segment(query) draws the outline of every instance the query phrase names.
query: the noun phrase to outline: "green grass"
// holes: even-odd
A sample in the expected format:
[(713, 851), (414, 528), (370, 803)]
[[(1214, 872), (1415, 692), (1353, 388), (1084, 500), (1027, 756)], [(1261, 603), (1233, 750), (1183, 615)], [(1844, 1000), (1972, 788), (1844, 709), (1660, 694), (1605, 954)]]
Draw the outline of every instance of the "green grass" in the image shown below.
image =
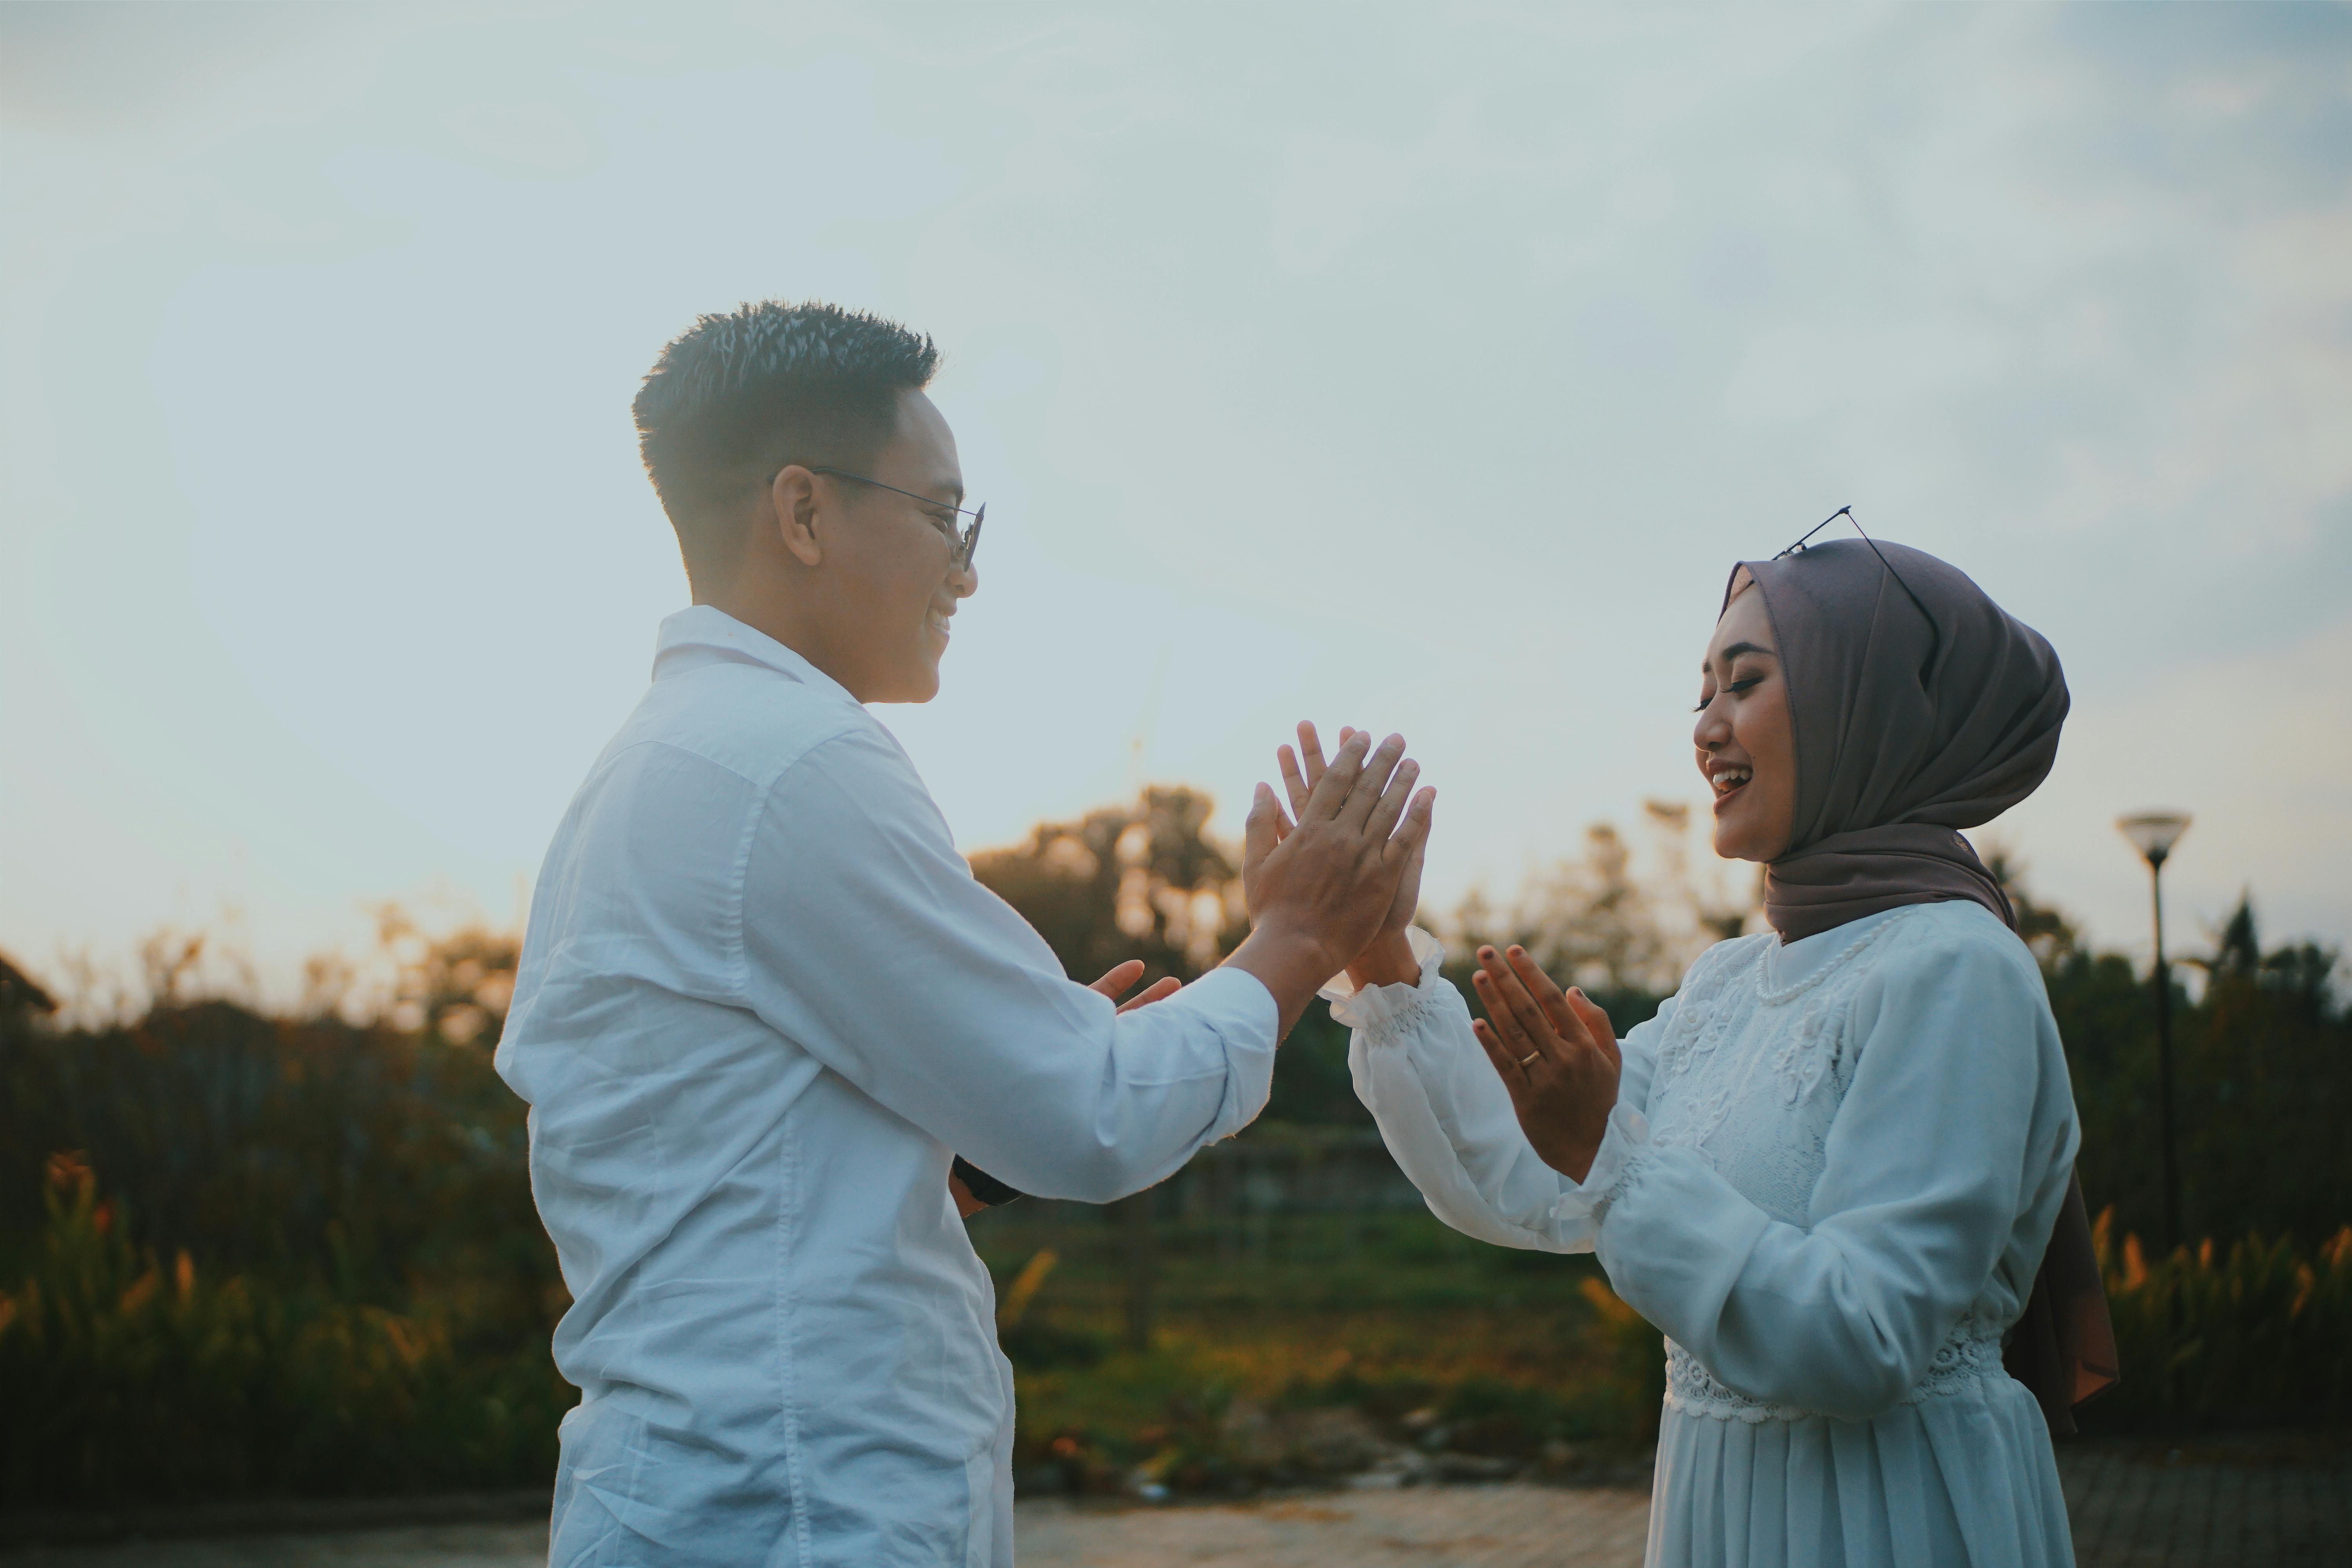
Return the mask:
[[(1592, 1261), (1474, 1243), (1414, 1210), (1156, 1220), (1151, 1233), (1150, 1339), (1130, 1342), (1128, 1214), (1031, 1201), (976, 1217), (971, 1234), (999, 1285), (1003, 1341), (1017, 1370), (1017, 1462), (1026, 1481), (1105, 1490), (1146, 1480), (1185, 1491), (1244, 1491), (1357, 1468), (1379, 1445), (1404, 1444), (1542, 1466), (1638, 1458), (1654, 1433), (1663, 1378), (1660, 1336), (1612, 1294)], [(541, 1333), (516, 1340), (503, 1282), (422, 1276), (405, 1297), (210, 1268), (141, 1247), (85, 1164), (62, 1156), (50, 1163), (41, 1232), (0, 1298), (0, 1378), (11, 1419), (0, 1423), (0, 1505), (26, 1506), (543, 1484), (553, 1469), (555, 1423), (575, 1395), (553, 1373)], [(2103, 1220), (2099, 1231), (2126, 1382), (2082, 1412), (2089, 1430), (2200, 1430), (2253, 1424), (2341, 1424), (2352, 1411), (2352, 1228), (2312, 1250), (2253, 1237), (2152, 1259)]]
[[(973, 1237), (1003, 1292), (1045, 1250), (1055, 1262), (1002, 1337), (1017, 1370), (1020, 1463), (1057, 1468), (1065, 1484), (1107, 1489), (1141, 1471), (1182, 1489), (1234, 1489), (1309, 1476), (1311, 1459), (1263, 1450), (1246, 1416), (1317, 1407), (1352, 1408), (1381, 1439), (1408, 1443), (1437, 1430), (1451, 1451), (1533, 1461), (1566, 1444), (1600, 1453), (1633, 1453), (1654, 1438), (1663, 1383), (1661, 1337), (1610, 1293), (1593, 1260), (1489, 1247), (1452, 1232), (1425, 1213), (1273, 1215), (1155, 1225), (1152, 1331), (1148, 1348), (1128, 1342), (1128, 1236), (1118, 1212), (1024, 1203), (975, 1219)], [(2087, 1431), (2200, 1431), (2252, 1426), (2340, 1425), (2352, 1415), (2352, 1227), (2314, 1249), (2253, 1237), (2150, 1260), (2134, 1237), (2113, 1241), (2105, 1218), (2098, 1233), (2125, 1374), (2123, 1384), (2078, 1411)]]

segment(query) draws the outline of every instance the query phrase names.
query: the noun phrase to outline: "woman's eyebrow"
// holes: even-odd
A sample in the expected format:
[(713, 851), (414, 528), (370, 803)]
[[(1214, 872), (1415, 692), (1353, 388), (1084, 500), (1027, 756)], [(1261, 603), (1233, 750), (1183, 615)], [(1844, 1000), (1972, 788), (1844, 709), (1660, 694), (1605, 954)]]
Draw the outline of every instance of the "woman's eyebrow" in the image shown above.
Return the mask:
[(1774, 654), (1772, 649), (1748, 642), (1743, 641), (1728, 645), (1718, 652), (1717, 658), (1727, 662), (1745, 653), (1761, 654), (1770, 658)]

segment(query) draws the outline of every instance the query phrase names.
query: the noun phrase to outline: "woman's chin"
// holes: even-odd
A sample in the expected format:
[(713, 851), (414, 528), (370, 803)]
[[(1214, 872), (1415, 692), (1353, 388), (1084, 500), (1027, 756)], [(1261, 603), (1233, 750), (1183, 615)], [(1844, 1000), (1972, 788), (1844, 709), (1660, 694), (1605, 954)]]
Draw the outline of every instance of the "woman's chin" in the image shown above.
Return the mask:
[(1744, 829), (1741, 825), (1718, 824), (1713, 837), (1714, 849), (1718, 857), (1727, 860), (1738, 860), (1759, 864), (1768, 864), (1780, 858), (1788, 847), (1789, 838), (1785, 832), (1767, 833)]
[(1713, 837), (1713, 847), (1717, 856), (1723, 859), (1761, 862), (1769, 858), (1759, 853), (1755, 835), (1742, 830), (1741, 826), (1731, 823), (1718, 823)]

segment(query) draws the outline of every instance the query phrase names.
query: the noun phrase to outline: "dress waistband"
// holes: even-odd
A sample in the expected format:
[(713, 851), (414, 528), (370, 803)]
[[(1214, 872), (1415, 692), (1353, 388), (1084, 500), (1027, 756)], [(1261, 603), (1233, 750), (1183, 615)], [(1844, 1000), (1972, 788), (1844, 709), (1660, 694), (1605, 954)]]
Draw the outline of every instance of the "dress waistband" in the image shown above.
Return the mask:
[[(1726, 1385), (1678, 1344), (1668, 1339), (1666, 1406), (1685, 1414), (1752, 1424), (1830, 1417), (1828, 1413), (1800, 1406), (1756, 1400)], [(1937, 1350), (1927, 1373), (1897, 1404), (1916, 1405), (1933, 1398), (1976, 1391), (1991, 1380), (2006, 1378), (2000, 1329), (1966, 1320)]]

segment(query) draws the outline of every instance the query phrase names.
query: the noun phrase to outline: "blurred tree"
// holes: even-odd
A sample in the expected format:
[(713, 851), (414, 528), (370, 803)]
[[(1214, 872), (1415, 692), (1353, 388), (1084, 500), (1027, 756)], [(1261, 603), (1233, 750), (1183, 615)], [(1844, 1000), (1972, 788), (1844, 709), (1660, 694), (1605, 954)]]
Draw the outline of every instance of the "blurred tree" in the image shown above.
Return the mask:
[[(1132, 957), (1146, 963), (1144, 984), (1171, 974), (1187, 983), (1214, 967), (1248, 931), (1236, 855), (1205, 835), (1214, 804), (1205, 794), (1179, 786), (1147, 788), (1134, 804), (1100, 807), (1076, 822), (1040, 824), (1023, 846), (977, 854), (971, 858), (975, 877), (1006, 900), (1041, 933), (1072, 978), (1087, 983)], [(1155, 1255), (1149, 1196), (1140, 1194), (1110, 1206), (1125, 1234), (1127, 1333), (1134, 1349), (1148, 1349), (1152, 1338)]]
[[(2312, 1243), (2333, 1234), (2352, 1214), (2352, 1150), (2339, 1131), (2352, 1110), (2352, 1015), (2334, 994), (2337, 953), (2305, 942), (2264, 952), (2251, 900), (2243, 898), (2212, 936), (2212, 951), (2176, 965), (2205, 973), (2203, 994), (2192, 999), (2177, 977), (2175, 998), (2185, 1221), (2189, 1236), (2284, 1235)], [(2122, 955), (2090, 952), (2063, 914), (2034, 899), (2013, 856), (1995, 851), (1987, 859), (2016, 909), (2021, 935), (2038, 958), (2068, 1058), (2084, 1140), (2077, 1164), (2093, 1210), (2114, 1205), (2118, 1233), (2157, 1234), (2161, 1226), (2154, 1012), (2148, 980)]]
[(1983, 863), (2011, 904), (2019, 934), (2046, 972), (2067, 962), (2080, 947), (2078, 932), (2059, 910), (2038, 902), (2024, 883), (2025, 867), (2010, 848), (1996, 842), (1986, 847)]
[(1183, 786), (1149, 788), (1132, 804), (1100, 807), (1076, 822), (1040, 824), (1021, 847), (980, 852), (971, 858), (975, 877), (1019, 911), (1045, 938), (1073, 978), (1087, 983), (1129, 958), (1147, 963), (1146, 981), (1171, 974), (1188, 982), (1213, 967), (1248, 931), (1240, 889), (1238, 856), (1205, 835), (1213, 806), (1211, 797)]
[(352, 1299), (395, 1302), (425, 1279), (463, 1279), (483, 1309), (476, 1320), (510, 1336), (542, 1332), (562, 1307), (551, 1250), (537, 1222), (528, 1186), (524, 1110), (493, 1072), (488, 1056), (511, 984), (514, 939), (473, 929), (431, 942), (396, 918), (384, 921), (393, 1003), (365, 1023), (344, 1017), (335, 986), (314, 994), (303, 1017), (269, 1016), (253, 1004), (205, 995), (205, 977), (235, 984), (234, 970), (206, 969), (205, 939), (170, 934), (145, 947), (149, 1006), (129, 1020), (78, 1028), (0, 1026), (0, 1267), (9, 1266), (39, 1226), (39, 1170), (52, 1153), (76, 1151), (100, 1170), (137, 1225), (136, 1241), (166, 1256), (184, 1248), (201, 1264), (331, 1286)]
[[(496, 1045), (513, 992), (520, 954), (520, 934), (472, 923), (436, 939), (426, 939), (402, 905), (387, 903), (377, 908), (379, 951), (392, 962), (390, 1022), (403, 1032), (429, 1034), (456, 1046), (477, 1045), (487, 1050)], [(317, 999), (327, 1000), (323, 968), (314, 968), (312, 990)]]
[(58, 1005), (47, 992), (5, 957), (0, 953), (0, 1020), (25, 1020), (36, 1016), (55, 1013)]
[(1683, 803), (1653, 801), (1643, 810), (1654, 834), (1655, 867), (1647, 878), (1637, 874), (1631, 847), (1612, 825), (1603, 822), (1588, 826), (1583, 852), (1529, 876), (1511, 907), (1500, 910), (1475, 887), (1461, 901), (1447, 926), (1449, 951), (1444, 973), (1477, 1007), (1470, 984), (1479, 945), (1522, 945), (1561, 986), (1578, 985), (1608, 1013), (1619, 1037), (1652, 1016), (1700, 951), (1745, 930), (1759, 902), (1757, 898), (1733, 899), (1718, 885), (1701, 887), (1691, 872), (1688, 858), (1689, 812)]
[[(1592, 992), (1664, 994), (1678, 982), (1682, 964), (1660, 922), (1654, 895), (1633, 879), (1629, 847), (1612, 824), (1597, 823), (1587, 828), (1584, 854), (1560, 861), (1531, 879), (1514, 912), (1512, 933), (1547, 973)], [(1465, 941), (1494, 941), (1493, 935), (1464, 929)]]

